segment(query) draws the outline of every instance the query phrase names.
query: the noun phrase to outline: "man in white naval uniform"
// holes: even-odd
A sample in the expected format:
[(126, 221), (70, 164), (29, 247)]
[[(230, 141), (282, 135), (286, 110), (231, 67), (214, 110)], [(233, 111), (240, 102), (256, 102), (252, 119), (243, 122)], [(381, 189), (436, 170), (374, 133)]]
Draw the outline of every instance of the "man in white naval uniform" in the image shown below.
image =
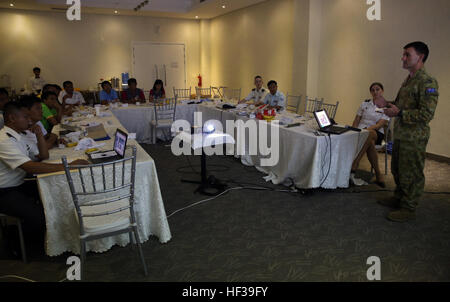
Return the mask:
[(254, 100), (255, 103), (258, 103), (264, 100), (265, 95), (269, 92), (268, 91), (267, 89), (263, 88), (263, 81), (261, 76), (256, 76), (255, 79), (255, 84), (256, 88), (252, 89), (252, 90), (248, 96), (239, 102), (239, 103), (243, 103), (248, 102)]

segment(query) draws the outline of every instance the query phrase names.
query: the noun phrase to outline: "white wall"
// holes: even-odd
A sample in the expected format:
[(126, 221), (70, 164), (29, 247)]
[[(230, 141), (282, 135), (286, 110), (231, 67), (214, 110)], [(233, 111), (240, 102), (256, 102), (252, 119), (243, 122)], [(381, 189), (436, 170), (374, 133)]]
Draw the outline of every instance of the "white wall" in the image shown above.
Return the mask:
[(425, 68), (438, 80), (440, 87), (440, 96), (435, 118), (431, 123), (432, 131), (428, 152), (450, 157), (450, 126), (448, 116), (450, 112), (450, 62), (448, 53), (450, 48), (450, 0), (382, 0), (382, 21), (368, 21), (366, 17), (368, 6), (364, 0), (268, 0), (268, 1), (209, 20), (198, 21), (144, 17), (82, 15), (82, 22), (68, 22), (63, 13), (32, 12), (0, 9), (0, 74), (9, 73), (16, 88), (22, 87), (35, 64), (43, 68), (43, 77), (52, 82), (61, 82), (67, 79), (73, 79), (77, 87), (86, 88), (95, 86), (99, 79), (117, 76), (124, 71), (131, 71), (131, 41), (182, 42), (186, 44), (188, 85), (196, 87), (198, 73), (202, 74), (205, 85), (242, 87), (244, 96), (253, 86), (253, 77), (258, 74), (263, 76), (266, 83), (271, 79), (277, 80), (281, 91), (325, 98), (327, 102), (341, 101), (336, 120), (343, 123), (351, 123), (362, 100), (370, 97), (368, 86), (375, 81), (381, 81), (385, 86), (386, 99), (394, 99), (401, 83), (408, 74), (401, 67), (402, 47), (409, 42), (421, 39), (430, 46), (431, 54)]
[(276, 80), (281, 91), (286, 92), (292, 89), (293, 41), (293, 18), (293, 0), (270, 0), (265, 2), (213, 19), (210, 26), (211, 56), (211, 77), (213, 86), (226, 86), (238, 88), (242, 88), (242, 95), (247, 95), (254, 86), (252, 81), (256, 75), (261, 75), (266, 85), (269, 80)]
[(394, 100), (402, 82), (407, 76), (407, 72), (402, 69), (401, 60), (404, 45), (413, 41), (424, 41), (430, 48), (430, 56), (426, 64), (427, 71), (438, 80), (440, 96), (435, 118), (431, 123), (431, 137), (427, 152), (450, 157), (450, 125), (449, 121), (450, 105), (448, 101), (450, 96), (450, 62), (449, 58), (450, 40), (450, 0), (382, 0), (382, 21), (368, 21), (366, 17), (367, 6), (366, 1), (354, 0), (310, 0), (322, 2), (320, 13), (321, 17), (319, 67), (318, 83), (308, 83), (311, 87), (318, 86), (318, 95), (331, 102), (340, 101), (341, 105), (338, 111), (337, 121), (351, 123), (354, 117), (359, 104), (365, 99), (370, 97), (369, 86), (372, 82), (379, 81), (385, 85), (385, 97), (389, 100)]
[(37, 66), (41, 67), (43, 76), (47, 81), (61, 84), (65, 80), (73, 80), (76, 87), (84, 89), (96, 86), (100, 78), (120, 77), (121, 73), (125, 71), (131, 72), (132, 54), (131, 46), (133, 41), (144, 41), (185, 43), (187, 59), (187, 85), (196, 85), (196, 77), (200, 71), (200, 55), (199, 22), (191, 20), (157, 18), (147, 17), (117, 16), (82, 14), (82, 20), (69, 22), (64, 13), (40, 12), (0, 9), (0, 74), (10, 74), (15, 89), (22, 88), (28, 77), (32, 76), (32, 67)]

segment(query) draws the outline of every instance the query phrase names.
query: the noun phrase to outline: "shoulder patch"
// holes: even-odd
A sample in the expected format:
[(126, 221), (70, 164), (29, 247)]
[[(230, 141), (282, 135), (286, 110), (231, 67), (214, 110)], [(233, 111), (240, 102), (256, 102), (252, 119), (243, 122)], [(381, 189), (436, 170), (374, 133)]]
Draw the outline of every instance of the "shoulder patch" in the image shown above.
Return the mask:
[(9, 138), (12, 138), (17, 141), (17, 140), (14, 136), (9, 133), (6, 133)]
[(372, 100), (368, 99), (364, 101), (367, 103), (372, 102), (370, 101)]
[(427, 95), (438, 95), (438, 90), (435, 88), (426, 88), (425, 93)]

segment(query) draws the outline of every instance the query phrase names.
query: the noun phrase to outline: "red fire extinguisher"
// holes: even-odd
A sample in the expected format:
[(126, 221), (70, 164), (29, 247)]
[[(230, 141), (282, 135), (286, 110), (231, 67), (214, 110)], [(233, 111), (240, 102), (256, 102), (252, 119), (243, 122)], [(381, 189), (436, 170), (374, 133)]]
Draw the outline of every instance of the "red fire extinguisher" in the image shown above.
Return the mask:
[(198, 80), (198, 87), (202, 87), (202, 76), (199, 74), (198, 78), (197, 76)]

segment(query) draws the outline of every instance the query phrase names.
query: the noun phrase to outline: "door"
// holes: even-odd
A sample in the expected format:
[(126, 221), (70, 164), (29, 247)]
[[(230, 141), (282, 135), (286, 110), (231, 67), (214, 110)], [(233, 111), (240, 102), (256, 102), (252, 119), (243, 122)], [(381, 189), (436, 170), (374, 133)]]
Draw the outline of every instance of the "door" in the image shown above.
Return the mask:
[(173, 97), (173, 87), (178, 88), (186, 88), (185, 53), (185, 44), (167, 43), (139, 42), (133, 42), (133, 76), (137, 79), (139, 88), (149, 91), (157, 78), (163, 81), (167, 97)]

